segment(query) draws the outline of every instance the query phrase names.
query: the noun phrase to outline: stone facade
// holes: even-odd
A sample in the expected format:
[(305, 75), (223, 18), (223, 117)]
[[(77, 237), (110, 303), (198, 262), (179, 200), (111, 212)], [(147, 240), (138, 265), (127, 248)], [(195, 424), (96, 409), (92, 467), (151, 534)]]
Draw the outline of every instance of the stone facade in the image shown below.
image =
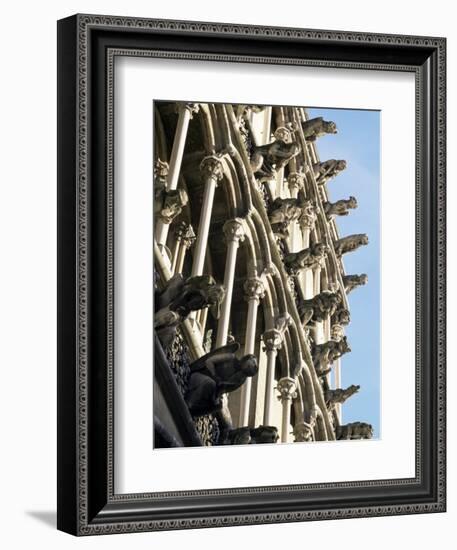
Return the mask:
[[(347, 292), (366, 283), (366, 276), (352, 276), (344, 272), (343, 255), (369, 243), (366, 234), (340, 236), (336, 224), (339, 215), (350, 215), (350, 210), (357, 207), (356, 198), (330, 203), (326, 185), (346, 168), (346, 161), (318, 158), (318, 139), (326, 133), (337, 133), (334, 122), (309, 118), (305, 108), (214, 104), (183, 104), (155, 102), (155, 196), (154, 261), (156, 277), (155, 323), (160, 341), (184, 403), (203, 445), (304, 442), (355, 438), (355, 429), (342, 426), (342, 404), (356, 392), (340, 389), (342, 356), (351, 351), (344, 332), (350, 320)], [(173, 415), (173, 401), (154, 406), (155, 417), (160, 418), (162, 405)], [(364, 424), (363, 437), (370, 437), (369, 424)]]

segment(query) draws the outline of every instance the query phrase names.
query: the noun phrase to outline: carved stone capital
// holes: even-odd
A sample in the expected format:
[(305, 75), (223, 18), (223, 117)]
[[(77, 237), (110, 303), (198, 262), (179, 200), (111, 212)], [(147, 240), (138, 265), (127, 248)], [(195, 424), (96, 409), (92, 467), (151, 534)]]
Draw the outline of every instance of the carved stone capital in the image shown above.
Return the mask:
[(175, 235), (177, 240), (181, 242), (188, 250), (192, 245), (196, 239), (195, 233), (191, 224), (187, 224), (184, 220), (175, 228)]
[(277, 397), (282, 401), (294, 399), (297, 395), (296, 391), (297, 387), (294, 379), (289, 377), (282, 377), (278, 382), (277, 389), (281, 395)]
[(339, 324), (333, 324), (331, 328), (331, 340), (337, 341), (337, 342), (341, 340), (344, 336), (345, 332), (343, 326)]
[(302, 189), (304, 185), (304, 175), (301, 173), (297, 172), (294, 172), (290, 173), (287, 179), (288, 186), (291, 191), (295, 189), (298, 191)]
[(163, 161), (158, 158), (155, 163), (154, 166), (154, 177), (155, 179), (164, 180), (165, 180), (165, 182), (169, 172), (169, 165), (167, 162)]
[(270, 329), (263, 334), (264, 348), (265, 352), (277, 351), (282, 347), (283, 336), (280, 330), (274, 329)]
[(194, 114), (196, 114), (199, 110), (200, 107), (198, 103), (184, 103), (186, 104), (182, 104), (182, 107), (187, 110), (190, 114), (190, 118), (192, 118)]
[(256, 277), (249, 277), (245, 282), (243, 287), (245, 292), (245, 297), (246, 301), (256, 300), (259, 301), (264, 298), (265, 292), (265, 288), (263, 283), (260, 278)]
[(226, 238), (227, 242), (234, 241), (236, 242), (243, 241), (245, 237), (245, 230), (243, 220), (239, 218), (234, 218), (234, 219), (226, 221), (223, 227), (223, 231)]
[(278, 270), (276, 266), (273, 262), (269, 262), (265, 267), (263, 271), (263, 274), (266, 275), (270, 275), (275, 276), (278, 272)]
[(220, 159), (216, 156), (208, 156), (203, 159), (200, 165), (200, 170), (202, 174), (205, 179), (212, 178), (216, 183), (220, 181), (224, 174), (224, 168), (222, 163)]
[(312, 230), (314, 227), (317, 220), (317, 215), (315, 207), (311, 200), (308, 200), (302, 210), (302, 214), (299, 220), (300, 227), (303, 229), (307, 229)]
[(161, 221), (166, 224), (170, 224), (181, 212), (183, 207), (188, 203), (188, 197), (187, 192), (183, 189), (179, 189), (171, 191), (164, 191), (163, 198), (163, 203), (158, 215)]

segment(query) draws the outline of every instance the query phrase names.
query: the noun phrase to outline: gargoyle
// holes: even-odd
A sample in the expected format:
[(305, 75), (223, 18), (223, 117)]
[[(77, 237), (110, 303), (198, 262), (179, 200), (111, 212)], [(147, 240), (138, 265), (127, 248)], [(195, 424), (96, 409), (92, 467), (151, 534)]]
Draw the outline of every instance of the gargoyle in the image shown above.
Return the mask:
[(302, 123), (303, 130), (305, 139), (310, 142), (314, 142), (319, 137), (321, 137), (327, 134), (337, 134), (337, 129), (336, 124), (332, 121), (326, 121), (321, 117), (315, 117), (317, 118), (310, 119)]
[(301, 216), (309, 201), (305, 197), (303, 193), (299, 193), (298, 198), (276, 198), (271, 205), (269, 213), (269, 220), (272, 225), (285, 223), (288, 224), (292, 221), (298, 220)]
[(260, 444), (267, 443), (275, 443), (278, 441), (279, 437), (278, 431), (276, 427), (272, 426), (260, 426), (251, 430), (251, 443)]
[(248, 427), (242, 427), (234, 429), (228, 431), (224, 444), (229, 445), (243, 445), (251, 443), (251, 436), (250, 431), (252, 430)]
[(257, 361), (255, 355), (247, 355), (240, 359), (235, 356), (240, 347), (239, 343), (235, 342), (219, 348), (201, 357), (190, 365), (191, 373), (189, 377), (188, 388), (185, 398), (191, 414), (196, 417), (221, 411), (223, 404), (222, 398), (223, 394), (232, 392), (242, 386), (248, 377), (254, 376), (258, 370)]
[(302, 324), (305, 326), (311, 322), (313, 323), (325, 320), (328, 316), (332, 316), (336, 311), (341, 302), (341, 297), (339, 293), (336, 293), (325, 290), (312, 298), (304, 301), (299, 305), (298, 310)]
[(349, 324), (350, 322), (350, 311), (342, 306), (341, 304), (332, 315), (331, 318), (331, 324), (335, 326), (335, 324), (344, 326)]
[(345, 336), (339, 341), (330, 340), (322, 344), (313, 344), (312, 350), (313, 364), (318, 375), (323, 376), (329, 373), (331, 369), (329, 366), (337, 359), (346, 353), (350, 352), (351, 350), (347, 342), (347, 338)]
[(349, 209), (357, 209), (357, 201), (355, 197), (351, 196), (348, 200), (343, 199), (338, 201), (334, 203), (328, 202), (323, 203), (324, 210), (328, 219), (334, 218), (332, 217), (337, 216), (345, 216), (349, 215)]
[(359, 391), (360, 387), (359, 385), (352, 385), (345, 389), (340, 388), (332, 390), (330, 389), (325, 392), (325, 400), (328, 405), (342, 404), (353, 395)]
[(225, 295), (225, 290), (222, 284), (217, 284), (212, 275), (204, 275), (191, 277), (184, 281), (182, 274), (175, 274), (168, 282), (165, 288), (157, 297), (157, 302), (160, 309), (166, 307), (178, 313), (185, 319), (191, 311), (195, 311), (212, 306), (216, 306), (216, 318), (218, 318), (218, 309)]
[(313, 164), (313, 171), (318, 185), (322, 185), (335, 177), (342, 171), (346, 168), (347, 162), (344, 160), (331, 159), (326, 161)]
[(317, 266), (326, 258), (328, 251), (328, 247), (323, 243), (317, 243), (309, 247), (297, 252), (287, 254), (284, 258), (285, 267), (290, 271), (291, 274), (296, 274), (302, 270), (308, 268), (313, 268)]
[(372, 425), (364, 422), (355, 422), (344, 425), (337, 426), (336, 431), (336, 439), (340, 440), (371, 439), (373, 436), (373, 429)]
[(177, 274), (168, 281), (166, 286), (161, 292), (156, 294), (156, 312), (154, 318), (154, 327), (163, 345), (165, 346), (169, 345), (174, 337), (176, 329), (180, 322), (184, 321), (191, 312), (210, 307), (215, 317), (218, 318), (220, 306), (225, 295), (225, 290), (223, 285), (217, 284), (212, 276), (203, 275), (189, 278), (185, 282), (181, 274)]
[(360, 286), (367, 284), (368, 280), (368, 276), (365, 274), (357, 275), (347, 275), (343, 277), (343, 283), (345, 287), (346, 294), (348, 294), (354, 289)]
[(279, 437), (277, 428), (270, 426), (260, 426), (257, 428), (241, 427), (229, 431), (226, 438), (225, 443), (231, 445), (253, 444), (272, 443), (276, 443)]
[(289, 161), (299, 153), (301, 147), (295, 142), (287, 143), (278, 139), (271, 143), (259, 146), (253, 146), (253, 150), (250, 163), (254, 174), (268, 178), (274, 177), (276, 172), (287, 165)]
[(354, 234), (337, 240), (334, 244), (335, 253), (340, 257), (344, 254), (349, 252), (354, 251), (360, 247), (368, 244), (369, 240), (367, 234)]

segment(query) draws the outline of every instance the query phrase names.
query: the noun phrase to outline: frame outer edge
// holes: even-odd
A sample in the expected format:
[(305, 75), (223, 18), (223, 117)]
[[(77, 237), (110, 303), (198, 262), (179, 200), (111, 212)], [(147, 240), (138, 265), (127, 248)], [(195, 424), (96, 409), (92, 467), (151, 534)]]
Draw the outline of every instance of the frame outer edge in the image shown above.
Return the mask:
[[(74, 205), (75, 195), (78, 200), (78, 216), (70, 231), (66, 229), (68, 218), (64, 225), (59, 216), (59, 230), (72, 234), (75, 239), (72, 244), (74, 269), (70, 276), (75, 283), (70, 294), (78, 289), (73, 305), (74, 315), (72, 321), (62, 316), (62, 307), (70, 301), (61, 280), (64, 258), (68, 258), (68, 253), (62, 249), (63, 237), (59, 241), (59, 321), (66, 322), (65, 329), (75, 328), (70, 339), (75, 346), (67, 353), (69, 362), (74, 364), (75, 349), (79, 353), (76, 368), (69, 376), (67, 364), (64, 369), (62, 346), (65, 342), (65, 330), (59, 328), (59, 418), (62, 412), (68, 415), (59, 425), (59, 470), (60, 474), (59, 497), (60, 512), (59, 529), (76, 534), (102, 534), (126, 532), (301, 521), (445, 511), (445, 489), (439, 490), (435, 501), (422, 504), (360, 507), (287, 513), (264, 513), (244, 516), (212, 517), (164, 521), (120, 521), (113, 523), (89, 524), (87, 516), (87, 435), (85, 395), (87, 391), (87, 353), (86, 344), (87, 326), (87, 289), (85, 284), (87, 252), (86, 201), (87, 197), (85, 159), (87, 148), (85, 138), (87, 127), (87, 67), (88, 29), (92, 26), (124, 30), (151, 30), (213, 35), (243, 35), (250, 38), (261, 35), (274, 38), (353, 42), (359, 44), (370, 43), (417, 47), (428, 47), (438, 53), (440, 61), (435, 75), (438, 83), (434, 91), (440, 108), (437, 120), (439, 138), (437, 143), (439, 164), (438, 187), (436, 199), (442, 208), (445, 200), (444, 179), (445, 138), (443, 134), (445, 122), (445, 39), (441, 38), (349, 32), (263, 27), (217, 23), (185, 22), (96, 15), (78, 15), (58, 23), (62, 30), (67, 24), (72, 25), (74, 73), (71, 79), (76, 93), (71, 96), (74, 103), (73, 117), (63, 132), (64, 117), (59, 109), (59, 139), (63, 139), (59, 156), (59, 208), (72, 209), (71, 215), (76, 216)], [(444, 430), (444, 346), (445, 238), (444, 234), (445, 220), (443, 211), (437, 218), (438, 233), (437, 248), (438, 295), (433, 297), (438, 309), (438, 334), (437, 350), (438, 384), (437, 391), (439, 404), (438, 425)], [(63, 197), (62, 172), (73, 177), (72, 185), (75, 190), (72, 203)], [(436, 442), (442, 461), (438, 467), (438, 483), (444, 482), (445, 470), (444, 462), (445, 441), (443, 433)], [(73, 162), (66, 171), (61, 167), (63, 155), (73, 143)], [(72, 475), (77, 478), (73, 485), (62, 479), (62, 474), (71, 470), (70, 463), (75, 465)], [(58, 94), (60, 109), (70, 101), (61, 88)], [(73, 398), (66, 408), (62, 402), (62, 395)], [(71, 41), (68, 34), (59, 44), (60, 49)], [(70, 129), (74, 129), (71, 139), (63, 140)], [(67, 440), (75, 453), (64, 447)], [(77, 411), (67, 411), (76, 403)], [(66, 433), (64, 427), (70, 427), (70, 435)], [(79, 145), (74, 134), (77, 129)], [(74, 377), (75, 371), (79, 376), (78, 381)], [(76, 189), (75, 166), (78, 183)], [(67, 457), (69, 464), (62, 460)], [(67, 500), (74, 496), (70, 504)]]
[(58, 288), (57, 307), (57, 413), (57, 433), (58, 437), (57, 454), (57, 529), (77, 535), (77, 497), (78, 485), (77, 416), (81, 412), (76, 410), (77, 376), (77, 330), (76, 245), (77, 241), (76, 224), (76, 199), (77, 195), (75, 171), (77, 140), (77, 124), (75, 116), (77, 105), (76, 69), (77, 63), (77, 40), (76, 17), (74, 16), (57, 22), (58, 55), (57, 62), (57, 135), (58, 150), (57, 159), (57, 221), (58, 229), (57, 248), (58, 252), (57, 273)]

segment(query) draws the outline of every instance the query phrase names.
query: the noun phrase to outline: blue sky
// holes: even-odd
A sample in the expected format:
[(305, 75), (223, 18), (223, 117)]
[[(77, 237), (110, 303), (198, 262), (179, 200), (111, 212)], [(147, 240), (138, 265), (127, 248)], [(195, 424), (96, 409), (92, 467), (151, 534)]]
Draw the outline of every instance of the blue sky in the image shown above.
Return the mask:
[(321, 116), (336, 123), (339, 134), (320, 137), (316, 143), (321, 162), (331, 158), (347, 160), (347, 169), (327, 184), (330, 202), (355, 196), (359, 207), (350, 211), (349, 216), (335, 218), (340, 237), (356, 233), (366, 233), (369, 238), (369, 244), (343, 256), (346, 274), (358, 274), (365, 273), (369, 276), (367, 285), (354, 289), (348, 297), (351, 314), (351, 322), (345, 329), (352, 352), (342, 357), (342, 388), (356, 383), (361, 386), (359, 393), (351, 397), (343, 406), (343, 423), (365, 421), (373, 424), (375, 437), (380, 437), (380, 115), (380, 111), (308, 108), (310, 118)]

